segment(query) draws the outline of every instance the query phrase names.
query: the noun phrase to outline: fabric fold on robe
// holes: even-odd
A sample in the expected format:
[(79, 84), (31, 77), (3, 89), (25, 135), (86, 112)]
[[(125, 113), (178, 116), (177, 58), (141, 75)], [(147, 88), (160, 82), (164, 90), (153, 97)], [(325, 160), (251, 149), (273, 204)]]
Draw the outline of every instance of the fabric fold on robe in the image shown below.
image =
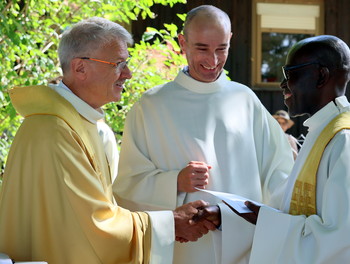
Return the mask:
[[(149, 263), (152, 231), (149, 214), (142, 212), (131, 212), (118, 206), (113, 197), (111, 177), (104, 149), (95, 124), (82, 117), (70, 103), (49, 87), (43, 86), (33, 86), (31, 87), (16, 87), (10, 91), (11, 100), (17, 111), (25, 118), (18, 131), (12, 145), (6, 165), (3, 185), (0, 195), (0, 252), (4, 252), (16, 261), (41, 260), (53, 264), (68, 263), (72, 264), (121, 263)], [(171, 212), (159, 213), (169, 225), (168, 229), (172, 231), (173, 217)], [(165, 247), (172, 248), (173, 244), (169, 242)]]
[[(148, 90), (129, 112), (125, 124), (121, 148), (118, 175), (113, 187), (114, 194), (121, 205), (132, 210), (153, 210), (172, 209), (187, 202), (202, 199), (212, 204), (222, 202), (203, 192), (183, 193), (177, 191), (177, 175), (191, 161), (204, 161), (211, 166), (209, 183), (206, 188), (210, 190), (233, 193), (274, 206), (278, 206), (280, 194), (275, 192), (289, 174), (293, 164), (293, 158), (289, 143), (277, 122), (266, 110), (251, 89), (241, 84), (229, 81), (224, 73), (213, 83), (202, 83), (180, 71), (175, 80)], [(174, 263), (208, 264), (219, 263), (215, 261), (221, 259), (223, 263), (232, 263), (239, 264), (248, 262), (254, 228), (231, 211), (224, 222), (223, 231), (214, 231), (194, 242), (185, 244), (175, 243)], [(230, 233), (227, 228), (232, 228), (235, 235), (231, 237), (225, 236)], [(216, 246), (221, 238), (223, 247)]]
[(328, 104), (303, 123), (309, 130), (292, 171), (289, 177), (284, 190), (285, 194), (282, 201), (281, 213), (265, 207), (261, 207), (255, 231), (250, 261), (251, 264), (270, 263), (302, 264), (306, 263), (329, 264), (327, 263), (338, 264), (348, 263), (350, 258), (350, 241), (348, 237), (350, 230), (350, 130), (344, 129), (338, 132), (332, 139), (324, 150), (317, 172), (316, 197), (316, 213), (307, 217), (303, 215), (288, 215), (290, 202), (295, 181), (318, 137), (324, 129), (334, 118), (343, 113), (350, 112), (350, 105), (346, 97), (342, 96), (337, 98)]

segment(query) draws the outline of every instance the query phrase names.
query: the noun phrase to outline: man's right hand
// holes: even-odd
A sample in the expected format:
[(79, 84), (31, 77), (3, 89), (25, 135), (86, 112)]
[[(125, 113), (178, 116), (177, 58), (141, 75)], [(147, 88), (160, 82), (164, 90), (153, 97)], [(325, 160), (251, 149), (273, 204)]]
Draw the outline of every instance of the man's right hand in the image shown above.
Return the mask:
[(210, 205), (212, 206), (207, 206), (200, 208), (198, 208), (198, 212), (197, 214), (193, 216), (192, 221), (193, 223), (197, 223), (201, 221), (207, 220), (214, 224), (217, 228), (218, 227), (221, 225), (221, 214), (220, 207), (217, 205)]
[(198, 161), (192, 161), (187, 164), (188, 165), (179, 172), (178, 177), (177, 183), (178, 185), (178, 191), (181, 192), (189, 192), (187, 193), (198, 191), (194, 188), (196, 187), (202, 189), (206, 188), (205, 187), (208, 183), (209, 175), (209, 171), (212, 167), (204, 162)]
[(208, 206), (208, 203), (201, 200), (191, 202), (177, 208), (173, 211), (175, 223), (175, 232), (176, 240), (180, 242), (196, 241), (205, 234), (206, 234), (211, 230), (215, 230), (216, 226), (212, 222), (205, 219), (201, 221), (196, 222), (192, 221), (193, 216), (194, 216), (200, 212), (197, 208), (202, 208)]

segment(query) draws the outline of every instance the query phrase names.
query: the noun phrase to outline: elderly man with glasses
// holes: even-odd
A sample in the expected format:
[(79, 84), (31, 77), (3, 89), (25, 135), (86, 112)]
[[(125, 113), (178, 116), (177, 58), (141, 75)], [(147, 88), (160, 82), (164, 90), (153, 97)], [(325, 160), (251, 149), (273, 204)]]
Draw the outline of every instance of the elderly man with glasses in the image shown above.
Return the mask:
[(98, 133), (97, 123), (104, 115), (101, 106), (107, 103), (120, 100), (124, 82), (132, 77), (127, 65), (128, 53), (127, 46), (132, 43), (131, 35), (120, 25), (101, 18), (91, 18), (78, 23), (64, 33), (59, 48), (59, 57), (63, 72), (63, 80), (56, 86), (44, 86), (16, 87), (9, 92), (15, 109), (25, 118), (12, 144), (5, 170), (4, 181), (0, 199), (0, 251), (7, 254), (16, 261), (31, 260), (43, 260), (51, 264), (142, 263), (171, 263), (175, 236), (185, 241), (194, 241), (216, 227), (213, 223), (206, 221), (198, 225), (190, 224), (190, 219), (198, 212), (197, 208), (207, 204), (202, 201), (195, 201), (170, 211), (146, 212), (131, 212), (118, 206), (112, 195), (112, 175), (103, 144)]
[(345, 95), (346, 88), (350, 78), (350, 51), (348, 46), (340, 39), (334, 36), (325, 35), (305, 39), (297, 43), (290, 51), (287, 57), (287, 65), (283, 67), (285, 79), (281, 83), (284, 95), (284, 100), (291, 116), (308, 115), (309, 119), (303, 124), (308, 127), (308, 132), (285, 188), (279, 211), (274, 210), (247, 202), (248, 207), (255, 213), (241, 216), (252, 223), (256, 224), (250, 263), (348, 263), (350, 259), (350, 145), (350, 105)]

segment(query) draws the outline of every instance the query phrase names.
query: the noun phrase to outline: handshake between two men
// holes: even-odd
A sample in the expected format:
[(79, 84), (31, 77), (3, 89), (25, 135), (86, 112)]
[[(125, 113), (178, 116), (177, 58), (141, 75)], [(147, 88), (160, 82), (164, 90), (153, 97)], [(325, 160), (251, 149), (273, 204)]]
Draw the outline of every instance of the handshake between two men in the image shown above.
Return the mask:
[[(209, 230), (214, 230), (221, 225), (221, 216), (219, 206), (210, 206), (207, 202), (200, 200), (199, 200), (185, 204), (179, 207), (174, 210), (175, 230), (176, 241), (183, 242), (196, 241), (201, 237), (209, 232)], [(185, 168), (181, 170), (178, 176), (178, 180), (177, 184), (179, 192), (187, 192), (189, 193), (199, 191), (195, 188), (205, 188), (208, 182), (210, 166), (203, 162), (199, 161), (190, 161)]]
[[(174, 213), (175, 225), (175, 231), (176, 241), (183, 242), (196, 241), (201, 237), (209, 232), (209, 230), (214, 230), (221, 225), (221, 214), (219, 206), (215, 205), (209, 205), (205, 201), (199, 200), (184, 205), (175, 209)], [(178, 176), (178, 191), (187, 192), (195, 192), (199, 190), (196, 188), (204, 189), (208, 183), (210, 166), (204, 162), (198, 161), (192, 161), (187, 164), (187, 166), (181, 170)], [(257, 219), (260, 207), (248, 201), (247, 200), (246, 205), (253, 213), (239, 213), (227, 203), (223, 201), (232, 211), (252, 224), (256, 224)]]
[[(214, 230), (218, 228), (221, 224), (221, 214), (220, 209), (218, 205), (209, 205), (205, 202), (201, 200), (196, 200), (198, 201), (191, 202), (184, 205), (175, 209), (174, 213), (175, 227), (175, 231), (176, 241), (183, 242), (193, 241), (197, 241), (201, 237), (209, 232), (209, 230)], [(261, 207), (249, 201), (245, 201), (245, 205), (253, 212), (249, 213), (239, 213), (232, 207), (224, 201), (223, 201), (231, 210), (244, 219), (252, 224), (256, 224), (259, 213)]]
[(220, 209), (218, 205), (209, 206), (207, 202), (200, 200), (188, 203), (177, 208), (173, 211), (175, 224), (175, 231), (176, 241), (183, 242), (193, 241), (197, 241), (201, 237), (209, 232), (209, 230), (214, 230), (221, 225), (221, 218)]

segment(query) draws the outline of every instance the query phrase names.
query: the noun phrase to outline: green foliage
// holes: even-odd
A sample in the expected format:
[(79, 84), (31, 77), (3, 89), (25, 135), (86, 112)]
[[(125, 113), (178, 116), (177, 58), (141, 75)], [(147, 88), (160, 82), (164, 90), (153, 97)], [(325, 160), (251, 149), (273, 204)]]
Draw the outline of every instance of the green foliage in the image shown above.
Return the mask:
[[(180, 53), (180, 48), (173, 38), (176, 36), (175, 31), (169, 32), (165, 30), (161, 30), (159, 31), (153, 28), (148, 28), (144, 35), (142, 40), (133, 47), (128, 50), (132, 58), (129, 64), (129, 67), (133, 73), (133, 77), (125, 85), (125, 89), (121, 101), (117, 103), (112, 103), (105, 106), (105, 111), (107, 112), (106, 119), (107, 122), (117, 134), (117, 140), (121, 137), (124, 125), (124, 121), (127, 113), (135, 102), (139, 99), (143, 92), (148, 89), (174, 79), (181, 67), (186, 64), (186, 60)], [(153, 39), (155, 35), (160, 36), (160, 40), (156, 39), (152, 45), (147, 40)]]
[[(7, 91), (14, 86), (45, 84), (61, 75), (57, 55), (58, 42), (64, 29), (74, 23), (88, 17), (100, 16), (120, 23), (127, 27), (131, 20), (142, 19), (148, 17), (155, 18), (150, 8), (155, 4), (169, 5), (171, 7), (176, 3), (186, 3), (186, 0), (72, 0), (65, 1), (53, 0), (2, 0), (0, 4), (0, 69), (2, 73), (0, 81), (0, 172), (2, 171), (10, 145), (21, 120), (11, 105)], [(105, 108), (107, 121), (112, 127), (117, 135), (121, 135), (126, 113), (143, 92), (151, 87), (172, 79), (178, 70), (180, 65), (184, 64), (184, 59), (179, 53), (179, 48), (175, 40), (177, 28), (173, 25), (165, 25), (166, 29), (162, 30), (149, 29), (142, 41), (130, 49), (130, 53), (133, 57), (130, 67), (133, 72), (133, 78), (126, 85), (126, 89), (122, 101), (116, 104), (108, 104)], [(152, 45), (147, 41), (157, 36)], [(164, 61), (164, 65), (159, 65), (159, 60)], [(157, 56), (152, 58), (152, 54)]]

